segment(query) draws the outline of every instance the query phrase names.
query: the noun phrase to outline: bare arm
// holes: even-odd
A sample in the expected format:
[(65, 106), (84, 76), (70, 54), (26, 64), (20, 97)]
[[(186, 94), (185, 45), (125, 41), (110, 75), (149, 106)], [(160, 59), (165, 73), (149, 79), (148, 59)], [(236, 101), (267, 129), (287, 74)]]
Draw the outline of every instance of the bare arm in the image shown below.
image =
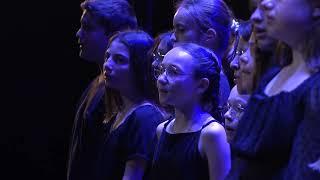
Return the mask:
[(134, 159), (126, 162), (125, 171), (122, 180), (139, 180), (143, 179), (144, 173), (146, 168), (146, 164), (147, 164), (146, 160), (142, 159)]
[(203, 156), (205, 156), (208, 162), (208, 164), (210, 180), (224, 180), (227, 175), (231, 167), (231, 157), (229, 144), (228, 144), (225, 131), (224, 129), (220, 124), (216, 123), (213, 123), (203, 129), (200, 140), (199, 145), (199, 149)]

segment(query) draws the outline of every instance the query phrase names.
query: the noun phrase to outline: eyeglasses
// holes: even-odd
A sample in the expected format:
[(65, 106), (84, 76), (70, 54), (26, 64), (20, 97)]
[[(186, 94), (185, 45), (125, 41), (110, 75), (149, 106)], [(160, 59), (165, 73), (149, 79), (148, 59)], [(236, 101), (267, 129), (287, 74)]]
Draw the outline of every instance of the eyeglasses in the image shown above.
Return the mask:
[(236, 50), (235, 54), (238, 56), (240, 56), (245, 53), (245, 50)]
[(155, 68), (154, 71), (154, 76), (157, 80), (158, 79), (160, 75), (165, 74), (167, 79), (169, 80), (170, 78), (170, 80), (179, 76), (187, 75), (191, 75), (193, 73), (185, 73), (181, 72), (178, 68), (172, 65), (170, 65), (165, 68), (164, 66), (160, 65), (159, 68)]
[(155, 52), (152, 53), (152, 54), (154, 61), (162, 61), (165, 55), (165, 54), (160, 53), (162, 52), (157, 51)]
[(244, 112), (246, 108), (247, 107), (242, 106), (244, 105), (238, 104), (235, 106), (232, 105), (228, 103), (225, 107), (224, 112), (225, 112), (229, 111), (231, 116), (234, 117), (240, 118)]

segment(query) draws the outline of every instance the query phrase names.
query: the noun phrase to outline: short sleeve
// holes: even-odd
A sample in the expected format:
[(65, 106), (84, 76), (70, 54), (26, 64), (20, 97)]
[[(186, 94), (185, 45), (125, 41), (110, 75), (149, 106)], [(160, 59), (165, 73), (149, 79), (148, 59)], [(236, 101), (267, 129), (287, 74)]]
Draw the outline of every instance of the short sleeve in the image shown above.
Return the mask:
[(318, 162), (318, 166), (314, 165), (320, 160), (320, 132), (319, 134), (320, 126), (320, 73), (318, 73), (314, 79), (309, 84), (309, 86), (304, 98), (304, 114), (301, 122), (299, 126), (294, 140), (289, 163), (288, 167), (288, 171), (285, 179), (291, 179), (295, 180), (302, 179), (306, 179), (311, 180), (316, 179), (320, 179), (320, 167)]
[(137, 158), (141, 158), (147, 160), (151, 160), (157, 142), (156, 129), (159, 124), (164, 121), (163, 117), (161, 113), (158, 109), (151, 105), (147, 105), (139, 108), (132, 114), (132, 123), (129, 130), (127, 141), (127, 161)]

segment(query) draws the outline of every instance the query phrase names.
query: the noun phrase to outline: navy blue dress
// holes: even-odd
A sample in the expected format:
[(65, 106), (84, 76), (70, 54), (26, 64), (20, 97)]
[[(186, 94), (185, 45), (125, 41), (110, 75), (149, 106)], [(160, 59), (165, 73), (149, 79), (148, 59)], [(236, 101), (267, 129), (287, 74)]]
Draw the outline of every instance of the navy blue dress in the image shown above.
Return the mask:
[(306, 179), (310, 180), (315, 179), (320, 179), (320, 172), (317, 172), (308, 167), (308, 164), (316, 161), (320, 156), (320, 133), (316, 132), (320, 130), (320, 116), (318, 115), (320, 111), (320, 72), (314, 74), (291, 92), (282, 92), (276, 95), (270, 97), (265, 94), (264, 90), (269, 81), (281, 70), (279, 69), (271, 69), (262, 80), (256, 92), (252, 95), (247, 108), (242, 118), (239, 123), (237, 134), (231, 147), (234, 157), (231, 171), (226, 179), (244, 179), (248, 180), (259, 179), (266, 179), (270, 180), (275, 179)]
[(203, 126), (200, 131), (185, 133), (171, 134), (166, 131), (166, 129), (170, 121), (165, 124), (158, 143), (155, 153), (152, 165), (152, 179), (155, 180), (202, 180), (209, 179), (209, 171), (208, 164), (207, 160), (202, 157), (198, 149), (199, 140), (201, 133), (202, 129), (208, 125), (213, 122), (219, 122), (215, 120), (212, 120)]
[[(119, 180), (123, 178), (126, 162), (137, 158), (146, 160), (150, 166), (151, 162), (153, 153), (156, 143), (157, 139), (156, 134), (156, 129), (159, 124), (164, 121), (161, 113), (158, 109), (151, 105), (144, 105), (139, 107), (130, 115), (127, 118), (119, 127), (114, 130), (110, 131), (110, 129), (116, 118), (112, 118), (105, 126), (105, 136), (101, 150), (97, 161), (95, 167), (96, 171), (94, 179), (101, 180)], [(148, 174), (148, 168), (145, 173)]]

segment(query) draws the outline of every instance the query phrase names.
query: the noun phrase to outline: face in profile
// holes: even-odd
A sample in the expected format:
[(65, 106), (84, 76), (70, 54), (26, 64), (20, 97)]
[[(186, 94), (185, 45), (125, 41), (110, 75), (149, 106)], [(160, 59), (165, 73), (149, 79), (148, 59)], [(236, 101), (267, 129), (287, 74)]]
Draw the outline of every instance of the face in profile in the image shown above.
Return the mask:
[(228, 142), (231, 143), (234, 138), (234, 137), (236, 134), (238, 124), (243, 114), (250, 96), (248, 95), (240, 95), (237, 90), (237, 89), (236, 85), (231, 91), (228, 100), (228, 104), (227, 111), (224, 115), (225, 119), (225, 125), (227, 136)]
[(254, 49), (254, 40), (251, 38), (248, 42), (241, 38), (240, 39), (239, 44), (235, 58), (234, 58), (230, 64), (231, 67), (234, 71), (234, 81), (237, 86), (239, 93), (244, 94), (251, 93), (251, 92), (253, 88), (253, 81), (255, 69), (255, 63), (253, 55)]
[(84, 11), (80, 20), (81, 26), (77, 32), (76, 35), (77, 39), (78, 37), (78, 42), (80, 46), (80, 54), (79, 52), (80, 57), (88, 61), (97, 63), (99, 64), (103, 62), (103, 59), (105, 51), (107, 47), (107, 44), (108, 38), (106, 35), (105, 30), (102, 25), (100, 25), (92, 15), (86, 11)]
[(253, 22), (254, 28), (253, 30), (256, 37), (257, 46), (262, 50), (268, 51), (273, 50), (277, 42), (276, 40), (271, 37), (267, 34), (267, 23), (264, 11), (263, 11), (261, 6), (260, 4), (261, 0), (251, 0), (251, 7), (253, 12), (250, 18), (251, 21)]
[(185, 42), (190, 42), (195, 43), (200, 45), (203, 40), (203, 34), (199, 26), (196, 22), (194, 18), (190, 15), (187, 9), (180, 7), (177, 11), (174, 16), (173, 22), (174, 32), (172, 36), (172, 40), (174, 43)]
[(176, 47), (169, 51), (165, 56), (160, 68), (160, 72), (158, 77), (157, 84), (159, 95), (159, 99), (161, 104), (171, 105), (175, 107), (183, 107), (184, 105), (194, 101), (197, 96), (197, 88), (198, 80), (195, 79), (193, 73), (195, 65), (195, 62), (191, 55), (190, 55), (179, 47)]
[(117, 39), (114, 39), (106, 51), (104, 67), (104, 75), (107, 87), (120, 91), (120, 92), (125, 90), (131, 87), (132, 83), (132, 74), (130, 70), (130, 58), (129, 49), (122, 43)]
[(267, 26), (268, 34), (273, 37), (277, 39), (285, 42), (291, 46), (298, 44), (303, 41), (311, 26), (313, 24), (312, 19), (313, 8), (308, 0), (284, 0), (280, 1), (270, 0), (262, 0), (261, 5), (262, 6), (267, 19)]

